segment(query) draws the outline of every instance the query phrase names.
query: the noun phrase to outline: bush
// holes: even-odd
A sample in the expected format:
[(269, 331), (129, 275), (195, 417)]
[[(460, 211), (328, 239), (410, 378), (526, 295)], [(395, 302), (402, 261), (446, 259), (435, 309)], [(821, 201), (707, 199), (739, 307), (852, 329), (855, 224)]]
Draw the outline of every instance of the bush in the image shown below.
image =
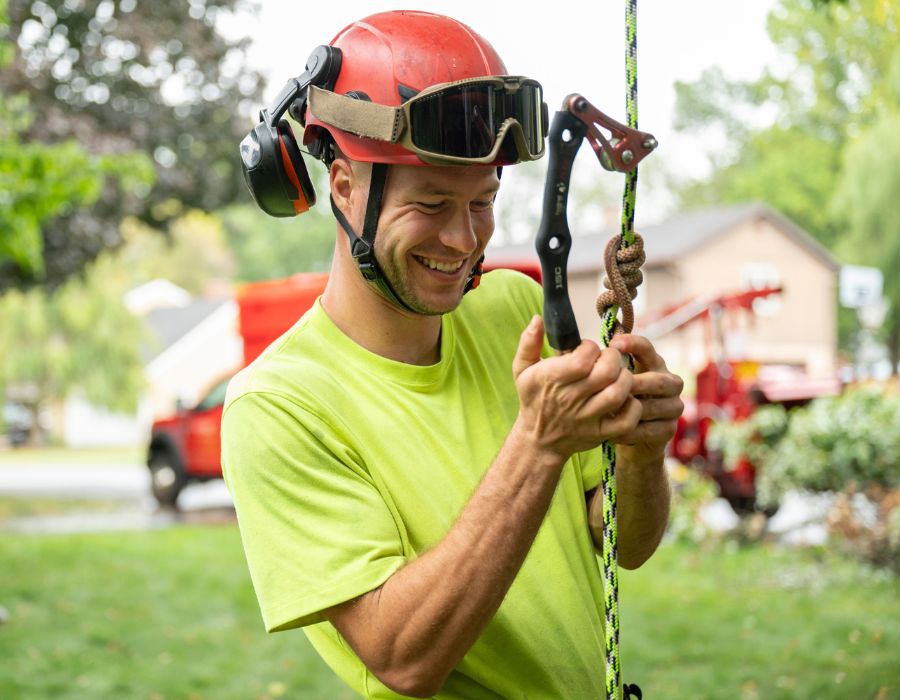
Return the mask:
[(715, 533), (704, 521), (701, 515), (702, 509), (713, 502), (717, 497), (717, 488), (712, 480), (685, 466), (678, 464), (671, 468), (669, 474), (673, 489), (672, 504), (667, 532), (667, 537), (676, 541), (698, 544), (714, 539)]
[[(832, 532), (853, 543), (868, 559), (882, 563), (897, 562), (900, 551), (900, 516), (897, 509), (900, 499), (900, 395), (897, 391), (873, 386), (864, 386), (848, 390), (840, 396), (817, 399), (805, 407), (787, 411), (781, 406), (763, 406), (747, 420), (737, 423), (715, 425), (709, 435), (709, 446), (722, 451), (726, 466), (734, 466), (741, 455), (747, 456), (758, 468), (757, 499), (763, 506), (777, 504), (788, 490), (842, 493), (829, 520)], [(868, 515), (850, 504), (855, 494), (864, 494), (872, 506)]]

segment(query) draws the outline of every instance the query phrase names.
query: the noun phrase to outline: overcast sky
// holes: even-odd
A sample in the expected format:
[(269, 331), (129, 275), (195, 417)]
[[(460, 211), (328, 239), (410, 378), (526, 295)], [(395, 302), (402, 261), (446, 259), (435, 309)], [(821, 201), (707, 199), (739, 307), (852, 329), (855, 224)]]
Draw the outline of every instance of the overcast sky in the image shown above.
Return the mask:
[[(406, 3), (406, 7), (447, 14), (470, 25), (492, 43), (512, 73), (526, 75), (542, 82), (552, 114), (568, 93), (582, 92), (595, 106), (624, 122), (624, 2), (620, 0), (518, 3), (488, 2), (484, 0), (433, 0)], [(776, 54), (765, 32), (765, 19), (777, 0), (754, 0), (750, 2), (723, 2), (719, 0), (641, 0), (638, 5), (639, 126), (657, 136), (661, 148), (651, 157), (664, 160), (667, 168), (699, 173), (702, 160), (694, 155), (698, 143), (689, 137), (674, 134), (671, 125), (674, 102), (674, 82), (695, 80), (705, 68), (719, 64), (730, 78), (752, 78), (758, 76), (765, 65), (775, 64)], [(242, 19), (239, 27), (229, 27), (229, 33), (248, 34), (254, 38), (250, 51), (251, 63), (268, 77), (267, 99), (271, 99), (286, 79), (301, 73), (307, 56), (316, 45), (329, 42), (346, 24), (378, 11), (405, 8), (356, 0), (316, 3), (298, 3), (291, 0), (263, 0), (257, 17)]]

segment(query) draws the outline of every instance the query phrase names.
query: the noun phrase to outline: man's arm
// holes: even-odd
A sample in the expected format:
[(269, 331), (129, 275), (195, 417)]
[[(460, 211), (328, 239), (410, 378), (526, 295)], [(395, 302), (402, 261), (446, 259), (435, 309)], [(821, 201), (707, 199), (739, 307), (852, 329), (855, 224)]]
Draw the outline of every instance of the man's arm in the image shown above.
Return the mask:
[[(615, 336), (610, 346), (623, 354), (631, 354), (636, 362), (632, 393), (642, 405), (642, 418), (634, 430), (616, 440), (617, 468), (616, 472), (618, 561), (623, 568), (634, 569), (642, 565), (658, 547), (668, 523), (671, 493), (664, 465), (664, 449), (674, 435), (678, 418), (684, 409), (680, 398), (683, 382), (680, 377), (668, 371), (664, 361), (645, 337), (632, 335)], [(598, 549), (602, 548), (602, 491), (598, 488), (590, 502), (589, 519), (592, 536)]]
[(601, 441), (631, 434), (640, 419), (640, 403), (631, 396), (633, 377), (621, 368), (619, 351), (602, 351), (588, 340), (568, 355), (540, 360), (544, 327), (537, 316), (523, 333), (512, 368), (520, 400), (520, 412), (507, 440), (451, 530), (438, 545), (394, 574), (380, 588), (323, 612), (369, 668), (387, 686), (402, 694), (425, 697), (435, 694), (495, 614), (521, 566), (551, 502), (563, 465), (572, 453), (594, 447)]

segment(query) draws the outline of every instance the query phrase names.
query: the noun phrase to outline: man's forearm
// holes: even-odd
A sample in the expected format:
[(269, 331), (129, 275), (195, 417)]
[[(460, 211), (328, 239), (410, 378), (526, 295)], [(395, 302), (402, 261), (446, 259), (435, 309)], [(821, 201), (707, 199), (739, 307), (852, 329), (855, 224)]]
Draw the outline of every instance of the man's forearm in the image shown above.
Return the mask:
[[(329, 611), (327, 616), (345, 636), (371, 671), (390, 687), (406, 694), (430, 696), (439, 690), (448, 675), (472, 646), (496, 612), (522, 564), (551, 502), (563, 463), (558, 457), (534, 449), (530, 440), (514, 430), (454, 525), (438, 545), (394, 574), (380, 589)], [(362, 625), (340, 623), (349, 610)]]
[[(642, 464), (630, 462), (627, 448), (618, 447), (619, 461), (616, 474), (618, 564), (626, 569), (635, 569), (642, 565), (656, 550), (665, 532), (669, 517), (671, 490), (662, 455)], [(593, 497), (590, 506), (590, 526), (595, 545), (599, 551), (602, 546), (602, 489), (598, 488)]]

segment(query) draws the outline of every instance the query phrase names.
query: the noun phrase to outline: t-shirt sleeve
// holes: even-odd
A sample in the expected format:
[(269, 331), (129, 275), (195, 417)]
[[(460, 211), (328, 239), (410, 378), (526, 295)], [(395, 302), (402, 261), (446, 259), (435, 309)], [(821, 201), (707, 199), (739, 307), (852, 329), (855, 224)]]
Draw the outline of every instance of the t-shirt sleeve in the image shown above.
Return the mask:
[(602, 448), (598, 447), (589, 451), (577, 453), (573, 456), (575, 466), (580, 469), (583, 486), (583, 489), (586, 493), (598, 487), (600, 483), (602, 472)]
[(227, 406), (222, 423), (222, 453), (223, 473), (235, 504), (244, 550), (266, 629), (271, 632), (322, 622), (322, 611), (377, 588), (405, 563), (401, 536), (394, 517), (352, 449), (335, 434), (335, 429), (290, 400), (275, 393), (247, 393)]

